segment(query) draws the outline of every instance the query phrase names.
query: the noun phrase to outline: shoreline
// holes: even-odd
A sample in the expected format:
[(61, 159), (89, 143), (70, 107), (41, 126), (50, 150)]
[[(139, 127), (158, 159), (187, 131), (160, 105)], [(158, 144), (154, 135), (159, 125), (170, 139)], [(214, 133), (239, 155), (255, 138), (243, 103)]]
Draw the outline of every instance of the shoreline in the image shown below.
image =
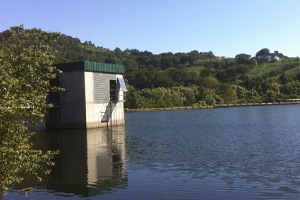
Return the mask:
[(124, 111), (127, 112), (147, 112), (164, 111), (168, 111), (187, 110), (193, 110), (210, 109), (217, 108), (234, 107), (253, 106), (262, 106), (281, 105), (289, 105), (300, 104), (300, 101), (297, 101), (293, 102), (275, 102), (257, 103), (247, 103), (237, 104), (239, 103), (233, 104), (217, 104), (213, 106), (193, 106), (177, 107), (173, 107), (155, 108), (145, 108), (133, 109), (125, 108)]

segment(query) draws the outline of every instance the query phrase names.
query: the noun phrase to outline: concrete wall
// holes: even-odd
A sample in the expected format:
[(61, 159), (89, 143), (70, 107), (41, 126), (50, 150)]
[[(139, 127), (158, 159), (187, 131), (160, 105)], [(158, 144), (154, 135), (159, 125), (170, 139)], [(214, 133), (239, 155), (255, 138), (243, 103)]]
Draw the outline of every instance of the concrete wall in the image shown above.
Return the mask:
[(59, 85), (66, 90), (60, 96), (60, 107), (50, 109), (49, 114), (46, 120), (46, 128), (86, 128), (86, 118), (85, 113), (86, 107), (85, 100), (84, 73), (81, 71), (72, 71), (70, 72), (65, 72), (59, 76)]
[(60, 75), (59, 82), (61, 87), (65, 88), (65, 92), (62, 93), (60, 99), (60, 106), (55, 108), (50, 109), (49, 113), (46, 120), (46, 128), (93, 128), (111, 126), (121, 125), (125, 124), (124, 115), (123, 91), (119, 91), (119, 98), (121, 101), (110, 103), (110, 80), (117, 80), (117, 77), (122, 75), (92, 72), (76, 71), (72, 71), (66, 72)]
[[(121, 125), (125, 124), (124, 115), (124, 107), (123, 102), (120, 102), (109, 104), (109, 84), (110, 80), (117, 80), (117, 74), (110, 74), (90, 72), (84, 72), (85, 82), (85, 88), (86, 94), (85, 92), (86, 104), (86, 127), (89, 128), (104, 127), (108, 125), (114, 125), (112, 126)], [(112, 115), (111, 121), (108, 121), (108, 118), (112, 109)], [(119, 93), (123, 95), (123, 91)]]

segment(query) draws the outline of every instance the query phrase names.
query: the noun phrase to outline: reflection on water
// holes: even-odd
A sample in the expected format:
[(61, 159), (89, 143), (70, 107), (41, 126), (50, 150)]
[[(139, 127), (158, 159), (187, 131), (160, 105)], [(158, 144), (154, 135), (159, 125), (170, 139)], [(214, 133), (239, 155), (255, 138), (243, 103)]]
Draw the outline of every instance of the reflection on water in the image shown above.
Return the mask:
[(127, 181), (125, 163), (125, 127), (117, 127), (112, 130), (104, 129), (74, 130), (54, 130), (43, 133), (46, 144), (53, 150), (59, 150), (60, 154), (55, 159), (56, 164), (51, 174), (47, 181), (47, 189), (55, 193), (59, 192), (75, 194), (81, 196), (92, 196), (108, 192), (116, 187), (126, 187)]
[[(138, 113), (126, 113), (126, 142), (124, 127), (119, 127), (110, 132), (105, 129), (97, 129), (85, 131), (72, 130), (47, 132), (40, 135), (35, 143), (49, 149), (58, 149), (62, 152), (57, 158), (57, 162), (53, 172), (43, 188), (34, 190), (30, 195), (30, 199), (103, 199), (173, 199), (223, 199), (300, 199), (300, 105), (242, 107), (201, 110)], [(3, 199), (23, 199), (10, 194)]]

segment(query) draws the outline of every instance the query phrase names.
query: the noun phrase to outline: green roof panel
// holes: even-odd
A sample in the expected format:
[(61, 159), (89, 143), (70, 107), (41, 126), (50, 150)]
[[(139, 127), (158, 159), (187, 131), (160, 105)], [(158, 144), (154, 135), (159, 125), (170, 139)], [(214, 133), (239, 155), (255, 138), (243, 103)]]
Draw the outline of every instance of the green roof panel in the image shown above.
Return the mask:
[(99, 72), (115, 74), (124, 74), (125, 72), (125, 67), (124, 65), (114, 64), (105, 63), (88, 61), (79, 61), (81, 62), (76, 62), (66, 63), (56, 64), (55, 67), (56, 67), (64, 72), (71, 71), (80, 71)]

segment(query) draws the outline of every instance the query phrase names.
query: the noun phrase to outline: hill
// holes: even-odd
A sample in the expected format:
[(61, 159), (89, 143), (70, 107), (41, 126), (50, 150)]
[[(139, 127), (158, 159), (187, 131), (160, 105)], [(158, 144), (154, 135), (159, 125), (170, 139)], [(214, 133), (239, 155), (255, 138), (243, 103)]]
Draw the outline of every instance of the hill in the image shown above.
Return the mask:
[[(287, 99), (300, 98), (300, 58), (290, 58), (277, 51), (271, 52), (266, 48), (259, 50), (254, 57), (242, 53), (237, 55), (233, 58), (219, 57), (215, 56), (212, 52), (199, 52), (196, 50), (186, 53), (173, 53), (169, 52), (158, 54), (154, 54), (148, 51), (140, 51), (136, 49), (128, 49), (122, 50), (117, 47), (114, 51), (101, 47), (97, 47), (90, 41), (82, 42), (77, 38), (61, 34), (57, 44), (54, 44), (58, 52), (56, 59), (57, 63), (69, 62), (85, 60), (119, 64), (124, 64), (126, 68), (125, 78), (128, 84), (128, 89), (126, 107), (130, 108), (153, 107), (187, 106), (194, 105), (211, 105), (223, 103), (233, 103), (262, 102), (283, 101)], [(0, 45), (5, 45), (9, 40), (9, 30), (0, 33)]]

